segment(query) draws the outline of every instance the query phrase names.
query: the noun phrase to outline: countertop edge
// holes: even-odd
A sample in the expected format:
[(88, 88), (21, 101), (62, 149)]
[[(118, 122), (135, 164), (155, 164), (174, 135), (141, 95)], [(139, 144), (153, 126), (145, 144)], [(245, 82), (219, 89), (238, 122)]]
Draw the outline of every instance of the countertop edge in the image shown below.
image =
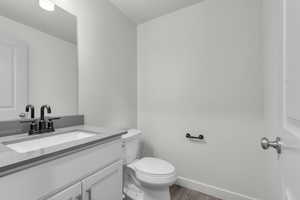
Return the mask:
[(68, 148), (60, 150), (46, 154), (18, 162), (4, 166), (0, 167), (0, 177), (3, 177), (29, 168), (49, 162), (78, 152), (95, 147), (99, 145), (111, 142), (120, 139), (122, 135), (126, 134), (126, 131), (121, 131), (118, 133), (114, 134), (105, 136), (105, 137), (81, 144), (72, 146)]

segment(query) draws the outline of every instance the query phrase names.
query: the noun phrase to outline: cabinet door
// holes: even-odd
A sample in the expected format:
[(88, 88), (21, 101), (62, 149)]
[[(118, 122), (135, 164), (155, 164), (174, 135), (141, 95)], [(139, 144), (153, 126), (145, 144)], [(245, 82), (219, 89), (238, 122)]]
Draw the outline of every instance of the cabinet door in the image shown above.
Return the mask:
[(76, 184), (55, 195), (47, 199), (48, 200), (80, 200), (82, 195), (80, 194), (82, 193), (81, 190), (81, 183), (77, 183), (79, 184)]
[(121, 200), (122, 198), (122, 161), (119, 161), (102, 170), (83, 180), (82, 185), (82, 190), (83, 200)]

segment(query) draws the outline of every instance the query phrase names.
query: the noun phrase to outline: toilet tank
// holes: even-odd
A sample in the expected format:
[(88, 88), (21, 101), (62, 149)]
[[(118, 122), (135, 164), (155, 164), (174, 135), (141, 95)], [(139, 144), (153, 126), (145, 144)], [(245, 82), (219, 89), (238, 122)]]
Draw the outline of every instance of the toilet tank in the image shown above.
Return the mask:
[(141, 151), (141, 136), (142, 134), (140, 130), (133, 129), (129, 129), (127, 134), (124, 134), (122, 137), (123, 142), (124, 164), (129, 164), (140, 157)]

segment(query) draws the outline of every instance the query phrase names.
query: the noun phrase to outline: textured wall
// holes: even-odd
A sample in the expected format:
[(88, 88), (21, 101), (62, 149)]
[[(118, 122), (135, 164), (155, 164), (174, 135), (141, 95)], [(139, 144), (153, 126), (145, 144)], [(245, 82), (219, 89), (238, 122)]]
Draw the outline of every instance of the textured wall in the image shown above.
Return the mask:
[[(264, 199), (266, 182), (264, 155), (261, 151), (259, 141), (264, 134), (264, 114), (263, 69), (261, 59), (262, 48), (261, 41), (261, 0), (209, 0), (150, 21), (138, 26), (138, 126), (145, 134), (145, 155), (154, 155), (171, 161), (176, 167), (180, 176), (203, 183), (251, 197)], [(187, 131), (196, 134), (203, 133), (207, 139), (207, 143), (193, 143), (186, 140), (184, 136)]]

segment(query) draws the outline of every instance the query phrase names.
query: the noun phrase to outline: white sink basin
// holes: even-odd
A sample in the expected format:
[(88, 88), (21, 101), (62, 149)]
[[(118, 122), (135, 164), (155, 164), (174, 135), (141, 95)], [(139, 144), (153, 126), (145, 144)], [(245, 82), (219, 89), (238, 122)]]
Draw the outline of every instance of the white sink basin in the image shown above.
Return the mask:
[(62, 144), (73, 141), (75, 141), (91, 137), (96, 135), (97, 134), (81, 131), (72, 131), (74, 132), (69, 132), (55, 135), (51, 136), (47, 136), (42, 138), (37, 138), (30, 140), (20, 141), (8, 144), (6, 144), (7, 147), (19, 153), (24, 153), (41, 149), (57, 145)]

